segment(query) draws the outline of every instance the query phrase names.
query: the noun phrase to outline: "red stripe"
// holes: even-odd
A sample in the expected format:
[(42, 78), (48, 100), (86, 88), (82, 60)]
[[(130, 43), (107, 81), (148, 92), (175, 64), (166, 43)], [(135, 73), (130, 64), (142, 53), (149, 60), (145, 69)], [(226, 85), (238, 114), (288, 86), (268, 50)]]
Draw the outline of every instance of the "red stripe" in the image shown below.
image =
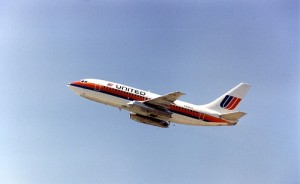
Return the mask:
[(121, 96), (127, 98), (128, 98), (139, 101), (143, 101), (147, 99), (146, 97), (138, 96), (140, 95), (131, 94), (131, 93), (120, 90), (113, 88), (104, 86), (100, 86), (100, 90), (103, 91), (116, 95)]
[(233, 97), (233, 98), (229, 104), (227, 105), (226, 109), (230, 109), (238, 98), (237, 97)]
[(235, 109), (237, 105), (238, 105), (241, 100), (242, 99), (238, 98), (233, 105), (229, 110), (231, 110)]
[(204, 120), (206, 121), (220, 123), (227, 123), (227, 121), (221, 119), (216, 117), (205, 114), (195, 111), (193, 111), (177, 106), (175, 106), (173, 105), (169, 107), (170, 110), (174, 110), (179, 112), (183, 114), (186, 114), (192, 116), (197, 119), (202, 120), (202, 118), (199, 118), (204, 116)]

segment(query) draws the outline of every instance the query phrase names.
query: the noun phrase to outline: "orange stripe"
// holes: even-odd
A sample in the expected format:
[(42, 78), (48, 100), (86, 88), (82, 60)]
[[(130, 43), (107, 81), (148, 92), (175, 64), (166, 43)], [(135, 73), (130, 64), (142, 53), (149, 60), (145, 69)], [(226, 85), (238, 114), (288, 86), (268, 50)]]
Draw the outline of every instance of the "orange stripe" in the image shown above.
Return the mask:
[(235, 108), (239, 103), (241, 100), (239, 97), (237, 101), (235, 101), (235, 102), (231, 108), (228, 110), (232, 110), (235, 109)]
[(226, 109), (230, 109), (236, 101), (238, 98), (236, 97), (235, 96), (227, 106)]
[(143, 101), (147, 98), (137, 95), (127, 92), (113, 88), (101, 85), (100, 88), (101, 91), (103, 91), (116, 95), (121, 96), (127, 98), (133, 99), (139, 101)]
[[(198, 111), (192, 112), (194, 111), (189, 111), (189, 110), (178, 106), (174, 106), (174, 105), (169, 107), (170, 110), (175, 110), (180, 112), (181, 113), (186, 114), (192, 116), (197, 119), (202, 120), (198, 117), (203, 117), (203, 113), (197, 112)], [(205, 114), (204, 116), (204, 120), (211, 122), (222, 123), (227, 123), (227, 121), (221, 119), (216, 117)]]

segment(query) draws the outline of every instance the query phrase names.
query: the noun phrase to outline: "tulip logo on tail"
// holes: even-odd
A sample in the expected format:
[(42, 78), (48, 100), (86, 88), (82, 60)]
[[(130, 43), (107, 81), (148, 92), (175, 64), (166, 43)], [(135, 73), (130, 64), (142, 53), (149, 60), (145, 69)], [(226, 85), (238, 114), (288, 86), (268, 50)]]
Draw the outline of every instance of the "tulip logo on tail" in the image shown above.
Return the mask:
[(238, 105), (241, 100), (242, 99), (232, 96), (226, 95), (225, 97), (220, 104), (221, 107), (225, 109), (232, 110)]

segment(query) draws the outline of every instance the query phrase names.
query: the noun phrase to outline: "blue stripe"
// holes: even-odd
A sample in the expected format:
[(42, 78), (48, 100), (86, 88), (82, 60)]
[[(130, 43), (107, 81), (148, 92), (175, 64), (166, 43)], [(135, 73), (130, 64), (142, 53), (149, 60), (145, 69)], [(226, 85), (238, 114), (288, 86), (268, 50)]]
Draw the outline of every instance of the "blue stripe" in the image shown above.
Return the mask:
[(233, 96), (229, 96), (229, 97), (226, 101), (224, 105), (224, 107), (227, 107), (229, 103), (230, 103), (233, 98)]
[(229, 97), (229, 95), (226, 95), (224, 99), (222, 101), (220, 105), (223, 109), (225, 107), (224, 103), (226, 102)]

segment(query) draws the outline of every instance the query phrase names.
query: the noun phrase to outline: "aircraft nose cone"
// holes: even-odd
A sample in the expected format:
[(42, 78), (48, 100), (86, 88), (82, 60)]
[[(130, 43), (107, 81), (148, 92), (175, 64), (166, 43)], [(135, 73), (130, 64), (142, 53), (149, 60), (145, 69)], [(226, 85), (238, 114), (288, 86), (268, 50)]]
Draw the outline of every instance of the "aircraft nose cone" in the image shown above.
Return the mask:
[(73, 90), (72, 82), (71, 82), (67, 84), (67, 87), (72, 90)]
[(67, 86), (70, 90), (74, 92), (75, 94), (80, 95), (83, 93), (84, 84), (82, 82), (78, 81), (73, 81), (75, 82), (70, 82)]
[(69, 87), (69, 88), (74, 85), (74, 82), (71, 82), (66, 85)]
[(76, 81), (68, 83), (67, 87), (68, 86), (75, 86), (80, 83), (79, 81)]

